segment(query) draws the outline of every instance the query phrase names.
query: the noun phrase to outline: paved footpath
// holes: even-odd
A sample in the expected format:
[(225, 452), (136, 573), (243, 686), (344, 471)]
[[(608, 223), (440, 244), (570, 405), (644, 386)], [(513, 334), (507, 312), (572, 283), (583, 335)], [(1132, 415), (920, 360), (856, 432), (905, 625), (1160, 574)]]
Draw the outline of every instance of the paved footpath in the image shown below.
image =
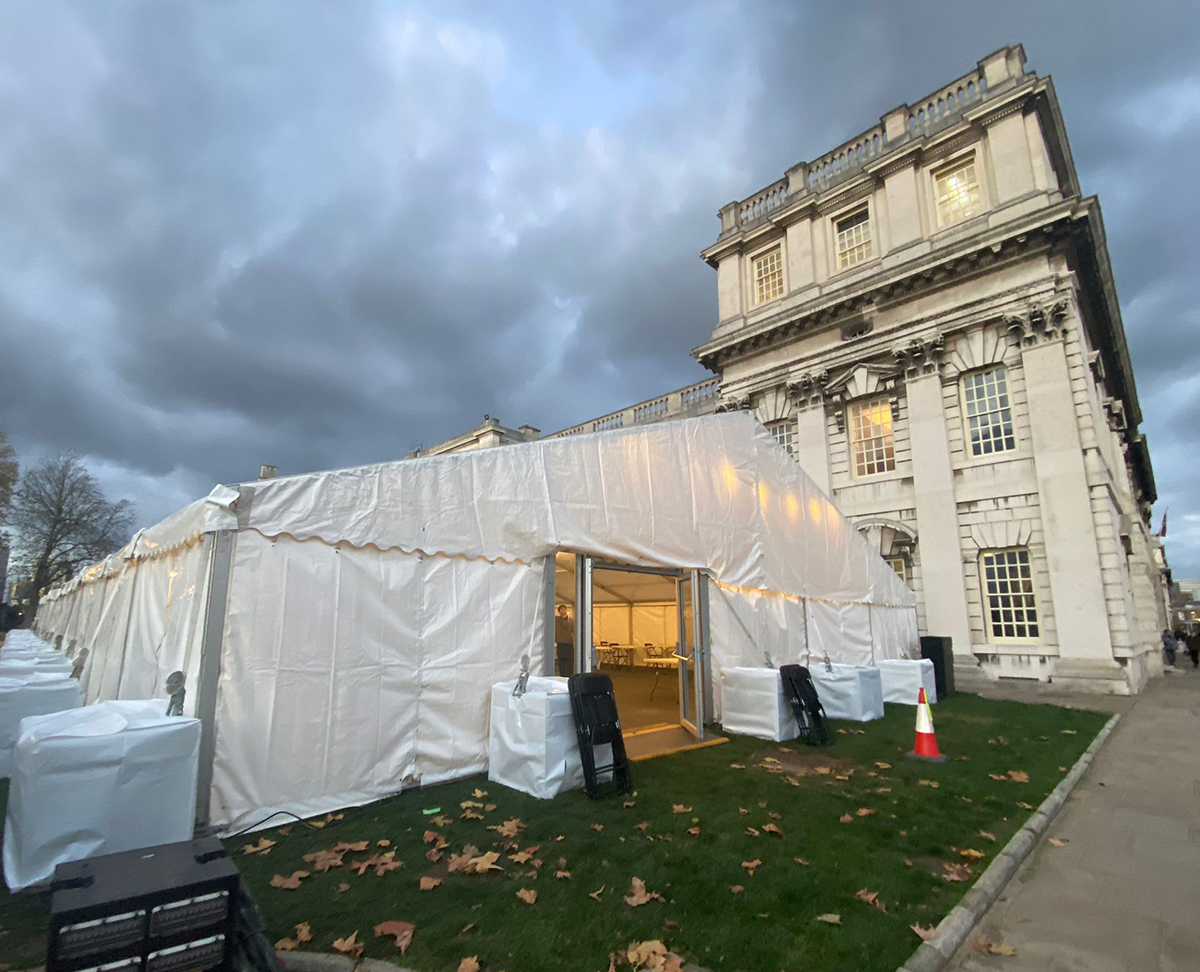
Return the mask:
[[(1070, 703), (1123, 712), (1122, 719), (1046, 834), (1067, 842), (1060, 848), (1043, 838), (948, 967), (958, 972), (1196, 972), (1200, 969), (1200, 674), (1189, 666), (1158, 678), (1136, 699), (1075, 699)], [(978, 937), (1015, 946), (1015, 957), (983, 956), (971, 947)]]

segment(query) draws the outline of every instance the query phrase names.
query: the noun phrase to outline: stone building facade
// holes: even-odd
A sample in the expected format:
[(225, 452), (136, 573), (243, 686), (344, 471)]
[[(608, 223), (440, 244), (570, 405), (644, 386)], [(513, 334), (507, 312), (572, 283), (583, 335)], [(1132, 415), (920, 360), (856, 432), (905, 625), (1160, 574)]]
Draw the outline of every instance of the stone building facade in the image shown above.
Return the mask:
[[(967, 74), (917, 102), (888, 111), (876, 126), (813, 161), (793, 166), (774, 184), (720, 209), (720, 236), (701, 256), (717, 271), (718, 320), (710, 339), (692, 354), (719, 377), (718, 391), (688, 411), (751, 409), (912, 586), (919, 599), (921, 632), (952, 636), (959, 676), (1035, 678), (1090, 691), (1135, 692), (1159, 666), (1158, 633), (1166, 624), (1164, 576), (1148, 527), (1155, 486), (1097, 199), (1082, 195), (1051, 79), (1027, 70), (1020, 45), (990, 53)], [(609, 428), (684, 414), (666, 395), (555, 434)]]

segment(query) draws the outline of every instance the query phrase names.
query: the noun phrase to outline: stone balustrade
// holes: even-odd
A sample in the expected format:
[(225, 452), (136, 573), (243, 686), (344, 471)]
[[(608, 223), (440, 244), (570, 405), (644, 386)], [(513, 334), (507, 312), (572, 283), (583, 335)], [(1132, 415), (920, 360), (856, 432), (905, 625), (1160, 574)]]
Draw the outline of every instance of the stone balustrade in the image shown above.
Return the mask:
[(957, 118), (963, 109), (984, 99), (987, 89), (987, 81), (979, 70), (970, 73), (915, 104), (907, 106), (908, 112), (907, 130), (911, 136), (924, 135), (942, 127), (950, 121)]
[(786, 204), (788, 197), (788, 180), (784, 178), (779, 180), (745, 200), (739, 206), (738, 222), (743, 226), (756, 223), (771, 213)]
[(887, 142), (882, 123), (843, 144), (808, 165), (807, 186), (810, 191), (819, 191), (852, 174), (860, 171), (866, 162), (877, 157), (887, 150)]
[(713, 377), (659, 397), (641, 402), (619, 411), (611, 413), (552, 434), (550, 438), (561, 437), (588, 432), (597, 432), (650, 423), (666, 419), (704, 414), (714, 411), (719, 391), (719, 378)]

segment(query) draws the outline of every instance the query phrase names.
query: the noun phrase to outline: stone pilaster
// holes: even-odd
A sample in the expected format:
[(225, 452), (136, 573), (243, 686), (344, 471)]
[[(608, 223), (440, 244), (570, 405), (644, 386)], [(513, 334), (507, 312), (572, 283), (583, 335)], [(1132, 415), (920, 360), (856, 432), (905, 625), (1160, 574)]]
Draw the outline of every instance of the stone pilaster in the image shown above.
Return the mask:
[(832, 495), (831, 488), (824, 394), (824, 384), (828, 377), (826, 371), (813, 375), (805, 375), (788, 385), (788, 393), (795, 405), (797, 426), (794, 453), (800, 465), (821, 490), (828, 495)]

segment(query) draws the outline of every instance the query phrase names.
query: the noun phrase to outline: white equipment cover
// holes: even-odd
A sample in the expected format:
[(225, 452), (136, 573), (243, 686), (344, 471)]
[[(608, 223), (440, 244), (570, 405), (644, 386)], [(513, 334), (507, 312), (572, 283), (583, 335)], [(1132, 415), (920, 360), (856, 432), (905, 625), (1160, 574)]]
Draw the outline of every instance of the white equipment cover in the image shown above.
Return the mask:
[(933, 661), (926, 659), (907, 660), (882, 660), (877, 664), (881, 674), (884, 703), (895, 703), (917, 705), (920, 688), (925, 687), (927, 700), (931, 705), (937, 702), (936, 682)]
[(828, 718), (865, 722), (884, 717), (884, 705), (881, 676), (879, 668), (836, 664), (829, 666), (818, 664), (809, 668), (819, 698)]
[(0, 676), (0, 778), (11, 776), (13, 771), (13, 754), (21, 720), (26, 717), (49, 714), (80, 706), (82, 698), (78, 683), (67, 676), (49, 673), (29, 673), (14, 677)]
[[(189, 715), (198, 711), (202, 649), (220, 645), (210, 819), (218, 824), (284, 809), (303, 816), (382, 798), (412, 784), (428, 784), (484, 770), (488, 761), (489, 686), (516, 676), (524, 653), (538, 676), (553, 656), (551, 613), (555, 552), (571, 549), (613, 563), (704, 571), (708, 589), (714, 688), (724, 668), (762, 665), (767, 651), (776, 665), (822, 659), (856, 664), (906, 656), (915, 627), (915, 596), (764, 428), (749, 414), (731, 413), (270, 480), (223, 488), (135, 537), (127, 547), (45, 595), (36, 619), (40, 633), (89, 652), (81, 678), (87, 702), (160, 694), (167, 673), (185, 672)], [(234, 541), (222, 630), (204, 631), (216, 547), (210, 531), (231, 531)], [(670, 618), (661, 615), (662, 640), (670, 637)]]
[(0, 651), (0, 656), (10, 650), (25, 648), (32, 648), (48, 650), (52, 650), (50, 645), (36, 635), (33, 631), (26, 629), (13, 629), (8, 632), (3, 640), (3, 647)]
[[(489, 742), (489, 780), (543, 799), (550, 799), (565, 791), (584, 787), (584, 777), (575, 726), (565, 677), (530, 677), (523, 696), (513, 697), (516, 680), (493, 684), (491, 691), (491, 720)], [(611, 760), (611, 747), (597, 747), (597, 760), (603, 764)]]
[(769, 668), (735, 667), (725, 669), (721, 674), (722, 726), (724, 731), (776, 741), (791, 739), (798, 735), (798, 727), (790, 703), (785, 696), (779, 671)]
[(6, 884), (14, 891), (50, 880), (58, 863), (189, 839), (193, 833), (200, 720), (165, 716), (167, 699), (135, 701), (114, 701), (22, 720), (4, 830), (3, 861)]

